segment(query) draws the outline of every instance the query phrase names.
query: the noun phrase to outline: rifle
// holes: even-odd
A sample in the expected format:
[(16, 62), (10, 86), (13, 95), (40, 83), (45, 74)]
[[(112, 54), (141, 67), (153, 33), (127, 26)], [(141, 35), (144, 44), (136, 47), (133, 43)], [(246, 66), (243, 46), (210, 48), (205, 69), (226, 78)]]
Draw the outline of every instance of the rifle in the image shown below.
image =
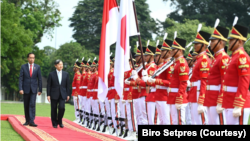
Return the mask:
[(174, 60), (174, 58), (171, 58), (170, 61), (157, 70), (152, 76), (152, 78), (156, 78), (155, 77), (160, 75), (161, 73), (167, 69), (173, 64)]

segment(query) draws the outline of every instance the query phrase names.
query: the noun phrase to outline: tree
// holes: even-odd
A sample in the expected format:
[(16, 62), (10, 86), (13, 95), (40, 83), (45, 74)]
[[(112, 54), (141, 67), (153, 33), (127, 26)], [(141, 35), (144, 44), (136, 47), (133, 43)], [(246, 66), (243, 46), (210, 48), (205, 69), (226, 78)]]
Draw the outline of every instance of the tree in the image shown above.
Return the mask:
[(24, 25), (25, 29), (28, 29), (34, 34), (33, 39), (34, 45), (42, 41), (41, 40), (44, 34), (48, 34), (50, 38), (53, 38), (53, 31), (55, 27), (57, 27), (61, 26), (60, 21), (62, 19), (61, 14), (58, 8), (59, 7), (57, 3), (53, 0), (7, 0), (11, 3), (14, 3), (16, 7), (22, 11), (22, 13), (20, 16), (19, 15), (21, 24)]
[(162, 0), (165, 1), (169, 1), (171, 2), (171, 6), (175, 6), (176, 10), (172, 12), (167, 16), (170, 18), (183, 23), (185, 18), (186, 19), (190, 19), (192, 20), (196, 19), (202, 22), (204, 22), (209, 26), (213, 27), (216, 19), (219, 18), (220, 20), (220, 26), (229, 27), (231, 28), (234, 20), (235, 16), (238, 16), (239, 20), (238, 21), (239, 24), (245, 26), (249, 26), (250, 20), (250, 14), (249, 16), (250, 8), (250, 1), (248, 0)]
[(18, 91), (18, 81), (21, 65), (25, 63), (27, 58), (27, 54), (32, 51), (33, 40), (32, 42), (33, 35), (31, 31), (30, 30), (26, 30), (20, 23), (20, 22), (19, 18), (22, 14), (20, 10), (16, 9), (13, 3), (9, 3), (5, 0), (3, 0), (1, 4), (1, 56), (3, 56), (7, 57), (6, 59), (2, 59), (1, 64), (1, 73), (2, 85), (6, 87), (7, 87), (7, 93), (10, 93), (14, 91)]
[[(71, 21), (70, 27), (72, 27), (74, 31), (73, 37), (76, 41), (82, 45), (84, 45), (87, 49), (96, 54), (99, 54), (100, 39), (101, 33), (101, 29), (103, 9), (103, 3), (105, 2), (98, 0), (81, 0), (75, 8), (75, 11), (73, 15), (69, 20), (70, 21)], [(136, 0), (135, 2), (139, 24), (140, 32), (142, 39), (149, 40), (153, 39), (152, 38), (152, 33), (156, 33), (157, 32), (157, 28), (156, 23), (154, 19), (150, 17), (150, 12), (149, 7), (145, 0)], [(138, 39), (137, 37), (133, 37), (131, 40), (131, 46), (136, 44), (136, 42)], [(112, 45), (111, 50), (114, 54), (115, 52), (115, 45)], [(119, 5), (119, 0), (118, 3)]]

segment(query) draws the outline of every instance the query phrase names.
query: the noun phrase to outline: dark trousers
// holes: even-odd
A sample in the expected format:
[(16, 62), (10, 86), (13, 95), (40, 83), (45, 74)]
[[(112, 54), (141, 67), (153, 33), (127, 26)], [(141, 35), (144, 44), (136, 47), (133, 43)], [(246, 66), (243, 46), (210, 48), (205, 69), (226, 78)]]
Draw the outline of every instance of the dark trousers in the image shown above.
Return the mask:
[(24, 105), (24, 109), (26, 122), (34, 123), (35, 116), (35, 112), (36, 98), (37, 94), (36, 93), (32, 93), (32, 92), (31, 90), (29, 94), (25, 94), (23, 95)]
[[(65, 110), (65, 99), (63, 99), (61, 95), (60, 95), (59, 99), (55, 100), (56, 99), (51, 99), (51, 118), (52, 124), (53, 126), (57, 126), (58, 124), (62, 124), (62, 120)], [(58, 115), (57, 112), (57, 106), (58, 108)]]

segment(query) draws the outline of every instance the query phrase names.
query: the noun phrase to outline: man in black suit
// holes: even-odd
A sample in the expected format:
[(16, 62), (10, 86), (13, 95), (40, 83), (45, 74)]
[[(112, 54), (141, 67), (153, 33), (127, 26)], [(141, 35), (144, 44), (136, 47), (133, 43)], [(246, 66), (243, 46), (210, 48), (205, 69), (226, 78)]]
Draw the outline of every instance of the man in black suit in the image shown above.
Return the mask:
[[(56, 129), (58, 124), (62, 129), (64, 127), (62, 123), (62, 119), (65, 111), (65, 102), (66, 98), (68, 102), (69, 99), (70, 93), (69, 85), (70, 87), (69, 80), (69, 75), (67, 72), (63, 71), (62, 72), (63, 67), (63, 63), (60, 59), (56, 60), (54, 64), (56, 68), (56, 70), (50, 73), (47, 82), (47, 98), (50, 103), (51, 101), (51, 114), (52, 126)], [(58, 114), (57, 111), (57, 105), (58, 107)]]
[[(40, 66), (36, 64), (34, 64), (35, 58), (35, 54), (31, 53), (30, 53), (27, 55), (28, 63), (21, 66), (21, 68), (19, 78), (19, 93), (23, 95), (24, 103), (24, 109), (26, 122), (22, 125), (29, 125), (34, 127), (38, 126), (34, 123), (35, 115), (36, 94), (40, 95), (42, 91), (42, 78), (41, 73)], [(37, 88), (39, 85), (39, 91), (37, 94)]]

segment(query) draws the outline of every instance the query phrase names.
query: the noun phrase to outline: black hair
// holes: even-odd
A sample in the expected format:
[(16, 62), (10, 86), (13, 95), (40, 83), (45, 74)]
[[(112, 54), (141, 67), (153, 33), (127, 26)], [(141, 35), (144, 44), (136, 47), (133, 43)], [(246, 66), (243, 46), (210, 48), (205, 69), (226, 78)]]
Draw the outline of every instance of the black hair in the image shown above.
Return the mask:
[(29, 53), (27, 56), (28, 59), (29, 57), (30, 54), (34, 54), (35, 55), (34, 53)]
[(60, 63), (61, 62), (63, 61), (59, 59), (57, 59), (54, 63), (54, 65), (56, 65)]

